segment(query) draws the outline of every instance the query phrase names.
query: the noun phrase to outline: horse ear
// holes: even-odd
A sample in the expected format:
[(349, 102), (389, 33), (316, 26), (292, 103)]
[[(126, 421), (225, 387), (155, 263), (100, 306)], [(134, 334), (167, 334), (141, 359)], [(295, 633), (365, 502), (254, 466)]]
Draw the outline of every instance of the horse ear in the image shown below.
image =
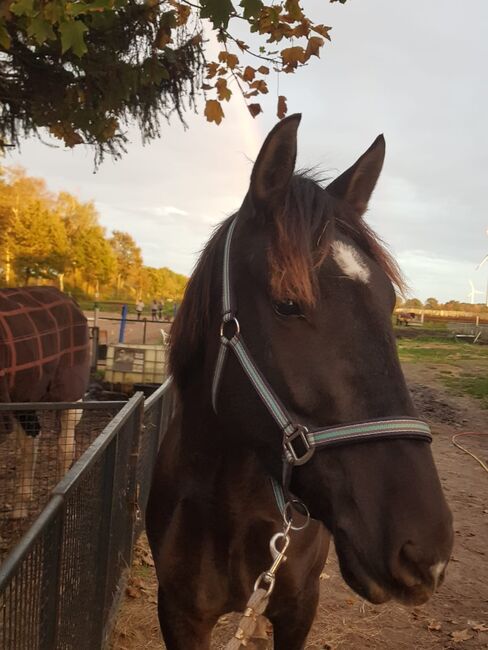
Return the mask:
[(331, 183), (327, 188), (327, 192), (332, 195), (342, 199), (348, 202), (359, 216), (363, 215), (367, 208), (370, 198), (378, 179), (383, 165), (385, 154), (385, 141), (383, 135), (379, 135), (369, 148), (354, 164)]
[(251, 174), (250, 193), (254, 206), (272, 212), (282, 201), (294, 171), (297, 151), (297, 131), (301, 118), (301, 114), (294, 114), (280, 121), (270, 132), (261, 148)]

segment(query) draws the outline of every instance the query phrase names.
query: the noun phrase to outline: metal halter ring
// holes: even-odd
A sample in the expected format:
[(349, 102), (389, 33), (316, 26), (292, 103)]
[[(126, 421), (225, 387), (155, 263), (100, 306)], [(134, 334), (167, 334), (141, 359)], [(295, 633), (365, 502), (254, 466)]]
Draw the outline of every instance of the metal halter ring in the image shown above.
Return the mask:
[[(285, 524), (291, 528), (291, 530), (298, 531), (305, 529), (308, 525), (310, 520), (310, 513), (306, 505), (301, 501), (297, 499), (292, 499), (286, 503), (283, 512), (283, 517)], [(304, 523), (302, 525), (298, 526), (293, 525), (293, 506), (306, 518)]]
[[(235, 316), (233, 316), (227, 320), (222, 320), (220, 328), (220, 336), (223, 342), (226, 344), (232, 339), (240, 334), (240, 326), (239, 322)], [(226, 325), (231, 324), (229, 323), (234, 323), (235, 327), (235, 331), (232, 336), (228, 337), (224, 334), (224, 329)]]
[[(310, 444), (307, 437), (308, 429), (303, 425), (296, 425), (295, 430), (290, 434), (285, 434), (283, 442), (283, 445), (289, 456), (289, 462), (293, 465), (297, 465), (297, 466), (305, 464), (312, 457), (315, 450)], [(306, 452), (301, 455), (295, 449), (292, 444), (296, 439), (300, 439), (301, 444), (304, 446)]]

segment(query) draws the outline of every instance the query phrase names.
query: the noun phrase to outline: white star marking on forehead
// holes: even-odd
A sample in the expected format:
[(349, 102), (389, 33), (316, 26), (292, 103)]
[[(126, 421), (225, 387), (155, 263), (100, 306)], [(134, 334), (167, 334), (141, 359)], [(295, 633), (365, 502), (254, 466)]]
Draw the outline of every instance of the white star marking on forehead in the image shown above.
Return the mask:
[(341, 241), (335, 241), (332, 245), (332, 252), (333, 258), (345, 275), (354, 280), (357, 280), (366, 284), (368, 281), (370, 276), (370, 272), (368, 268), (361, 258), (360, 253), (351, 246)]

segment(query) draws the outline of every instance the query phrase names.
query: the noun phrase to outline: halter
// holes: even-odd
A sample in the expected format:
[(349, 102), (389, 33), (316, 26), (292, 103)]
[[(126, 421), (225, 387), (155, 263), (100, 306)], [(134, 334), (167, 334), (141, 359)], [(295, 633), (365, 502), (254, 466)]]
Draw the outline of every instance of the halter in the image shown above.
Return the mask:
[[(337, 426), (310, 429), (303, 425), (294, 421), (255, 363), (245, 344), (236, 315), (237, 311), (232, 292), (230, 272), (230, 253), (232, 238), (237, 222), (236, 216), (230, 226), (226, 238), (223, 262), (223, 283), (222, 316), (220, 332), (220, 346), (212, 384), (212, 401), (213, 409), (217, 414), (217, 399), (224, 366), (228, 351), (232, 350), (246, 375), (283, 434), (284, 486), (287, 490), (291, 469), (295, 466), (302, 465), (309, 461), (317, 448), (323, 448), (351, 442), (375, 439), (414, 438), (430, 443), (432, 439), (429, 426), (425, 422), (409, 417), (398, 418), (390, 417)], [(227, 331), (232, 328), (232, 332)]]

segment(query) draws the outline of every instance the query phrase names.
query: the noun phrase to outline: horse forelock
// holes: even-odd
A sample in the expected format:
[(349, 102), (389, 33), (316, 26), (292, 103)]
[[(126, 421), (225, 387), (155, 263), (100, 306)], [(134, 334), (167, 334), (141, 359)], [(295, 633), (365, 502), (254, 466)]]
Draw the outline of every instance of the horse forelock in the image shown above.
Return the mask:
[[(319, 298), (318, 271), (331, 252), (336, 233), (341, 233), (352, 239), (359, 249), (378, 264), (400, 292), (404, 292), (405, 286), (399, 267), (380, 239), (362, 218), (358, 218), (343, 202), (328, 194), (319, 181), (308, 172), (294, 175), (281, 211), (273, 216), (271, 222), (272, 231), (267, 248), (270, 293), (274, 301), (294, 300), (304, 306), (313, 307)], [(234, 214), (219, 225), (203, 250), (186, 288), (185, 295), (172, 328), (170, 346), (170, 369), (178, 386), (183, 382), (185, 373), (202, 358), (211, 314), (222, 305), (219, 293), (223, 243)], [(242, 209), (244, 219), (253, 217), (247, 213), (249, 209), (246, 201)], [(233, 247), (233, 256), (239, 255), (239, 245)]]

